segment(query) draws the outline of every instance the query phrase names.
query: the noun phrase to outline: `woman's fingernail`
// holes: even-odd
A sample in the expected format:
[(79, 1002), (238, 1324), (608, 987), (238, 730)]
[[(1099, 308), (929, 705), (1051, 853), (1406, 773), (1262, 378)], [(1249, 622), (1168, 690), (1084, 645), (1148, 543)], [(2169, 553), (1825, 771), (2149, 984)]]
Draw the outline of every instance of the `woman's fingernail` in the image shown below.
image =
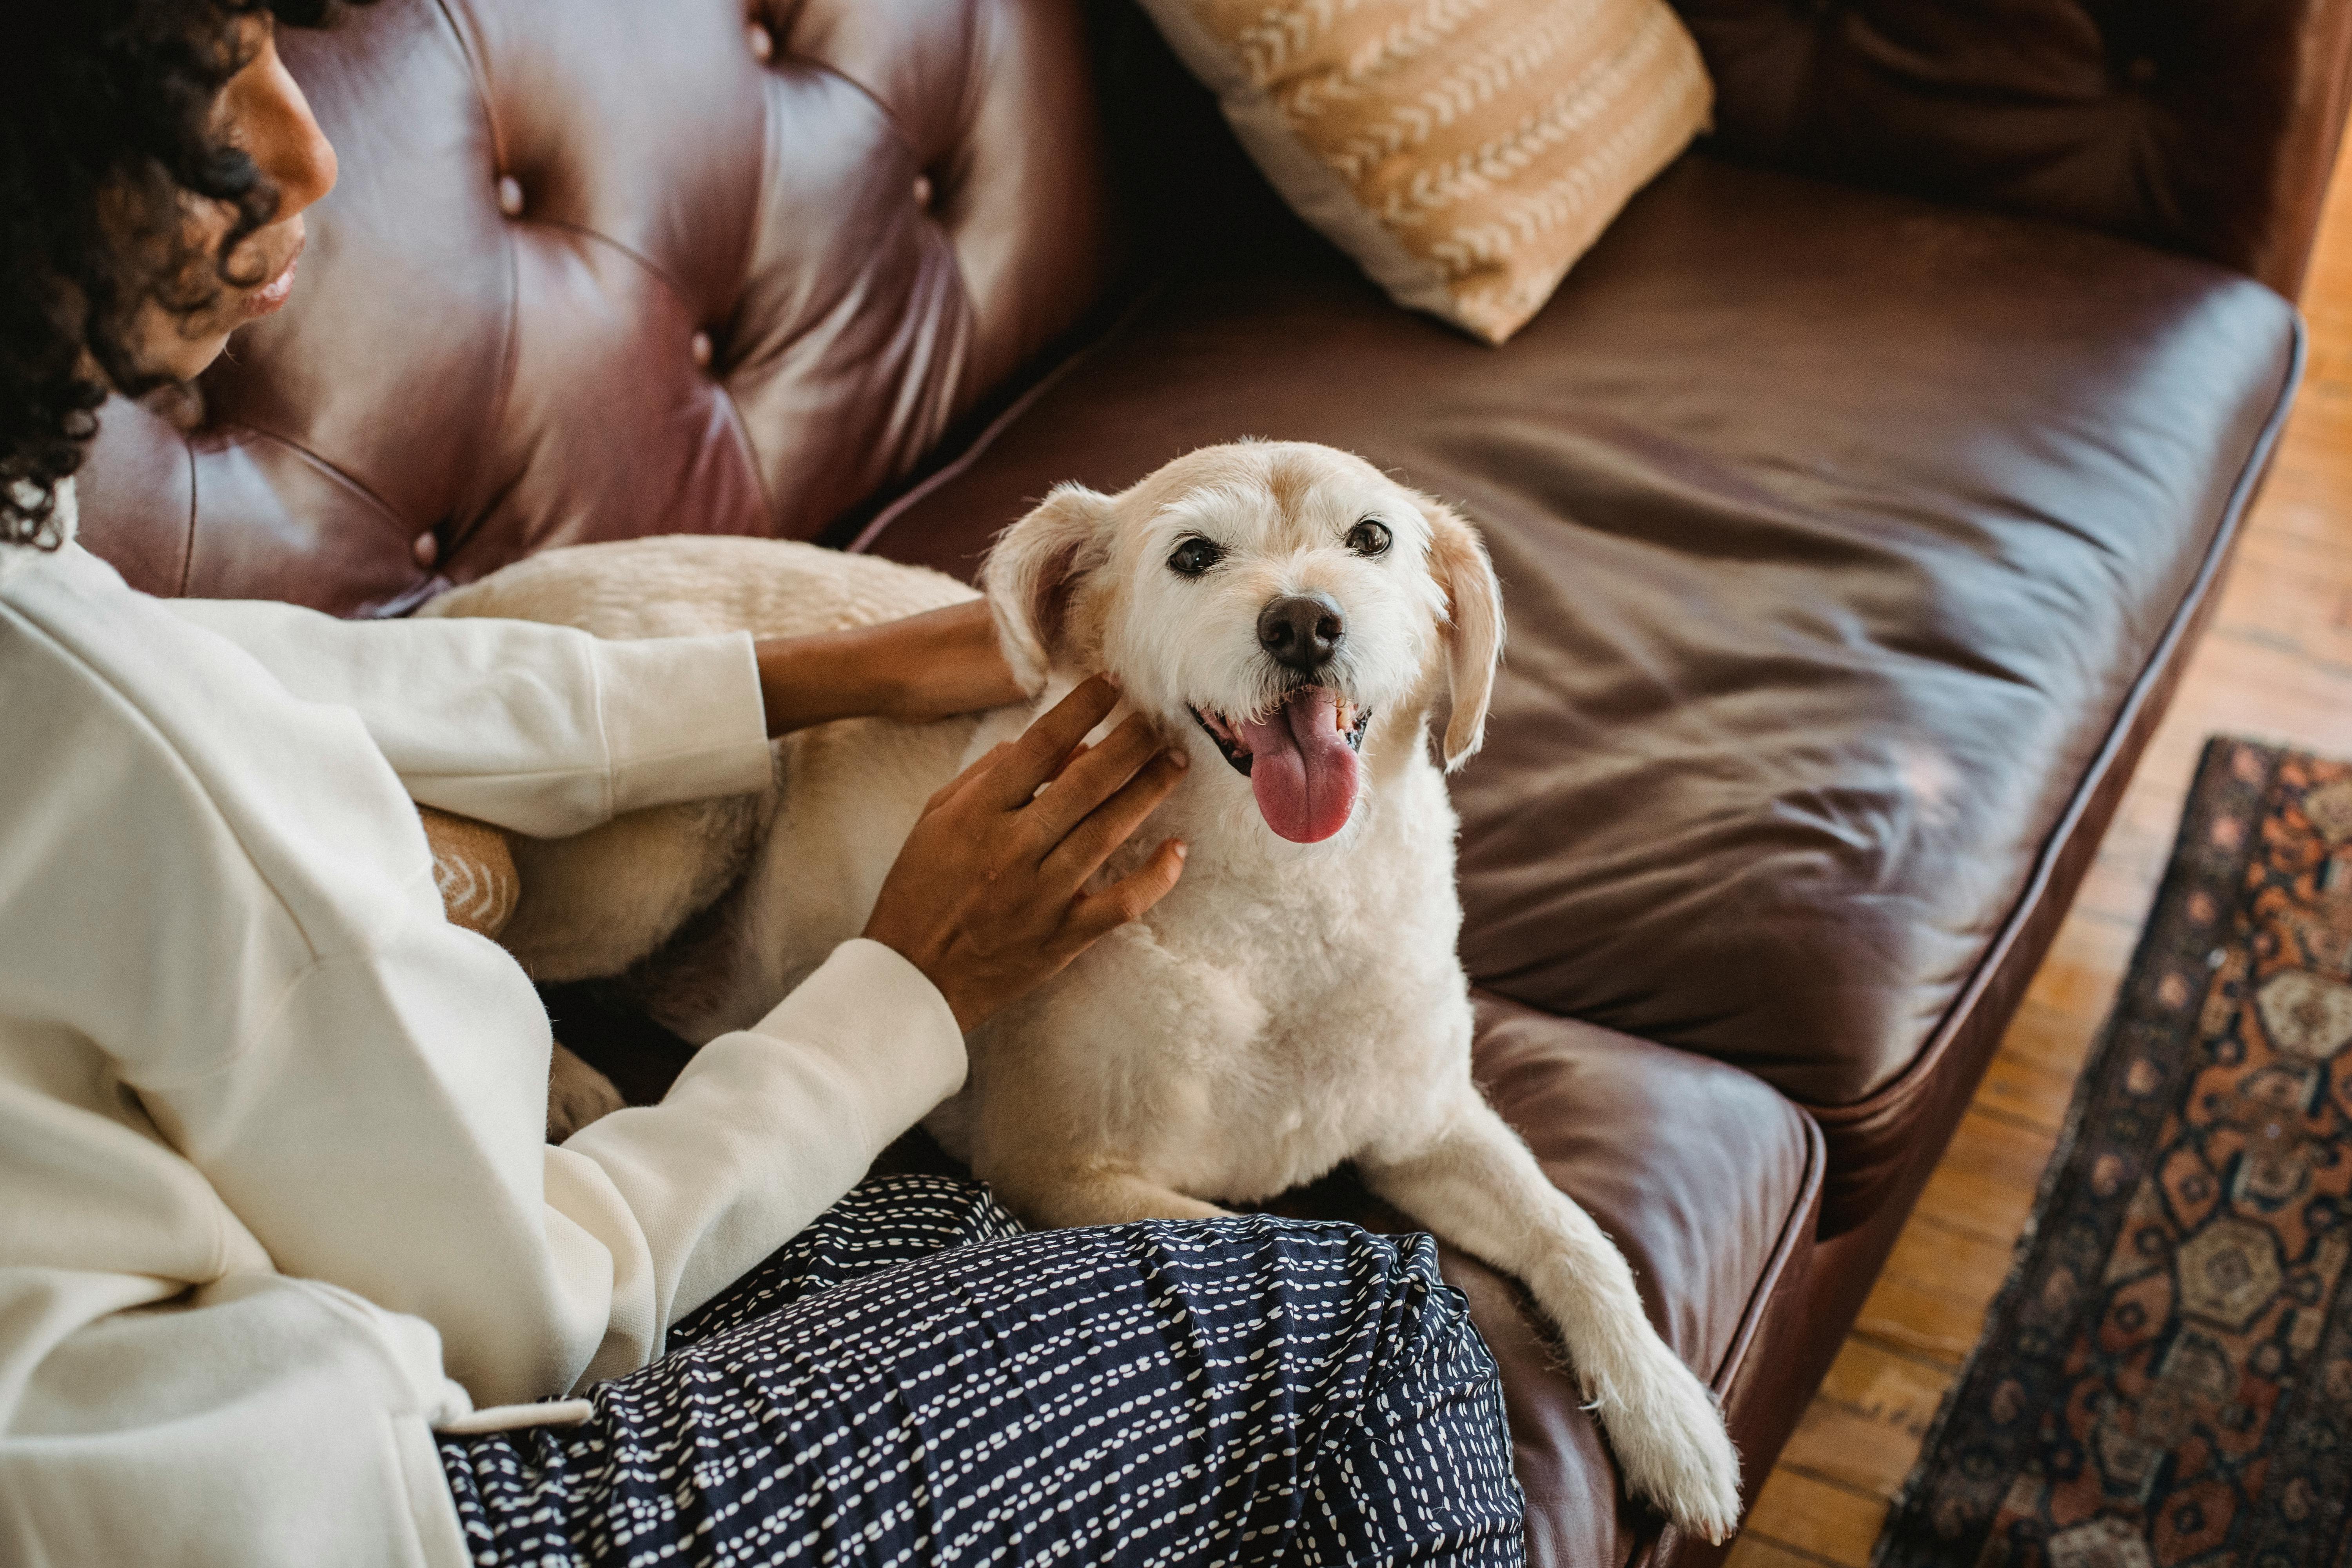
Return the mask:
[(1117, 675), (1108, 671), (1098, 672), (1097, 679), (1100, 679), (1113, 690), (1118, 691), (1123, 689), (1122, 682)]
[(1173, 766), (1181, 771), (1189, 768), (1191, 762), (1189, 752), (1180, 748), (1171, 748), (1167, 753)]
[(1185, 859), (1189, 852), (1189, 847), (1183, 840), (1172, 841), (1173, 853), (1180, 862)]

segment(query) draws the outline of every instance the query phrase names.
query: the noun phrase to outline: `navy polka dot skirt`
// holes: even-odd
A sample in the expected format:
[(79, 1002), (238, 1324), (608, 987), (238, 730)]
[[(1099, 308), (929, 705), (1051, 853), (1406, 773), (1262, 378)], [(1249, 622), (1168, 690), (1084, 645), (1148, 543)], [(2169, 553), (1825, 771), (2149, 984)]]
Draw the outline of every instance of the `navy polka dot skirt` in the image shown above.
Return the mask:
[(1523, 1498), (1514, 1479), (1497, 1372), (1458, 1294), (1440, 1279), (1431, 1240), (1260, 1216), (1026, 1233), (974, 1183), (899, 1174), (863, 1184), (736, 1286), (675, 1327), (661, 1360), (592, 1390), (587, 1425), (441, 1439), (440, 1452), (476, 1563), (509, 1568), (590, 1565), (877, 1564), (1521, 1563)]

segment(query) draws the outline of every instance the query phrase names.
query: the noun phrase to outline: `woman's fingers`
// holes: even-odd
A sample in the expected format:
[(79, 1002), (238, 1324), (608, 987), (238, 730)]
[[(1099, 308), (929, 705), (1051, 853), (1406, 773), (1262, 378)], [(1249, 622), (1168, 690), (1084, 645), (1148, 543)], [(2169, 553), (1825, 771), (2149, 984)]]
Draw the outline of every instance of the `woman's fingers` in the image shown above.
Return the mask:
[(1063, 770), (1074, 748), (1118, 704), (1118, 688), (1099, 674), (1086, 680), (1038, 720), (1015, 742), (984, 786), (990, 803), (1003, 810), (1013, 810), (1028, 803), (1036, 791)]
[(1141, 916), (1171, 891), (1181, 875), (1187, 847), (1178, 839), (1164, 840), (1141, 868), (1099, 892), (1081, 894), (1073, 904), (1064, 934), (1074, 955), (1109, 931)]
[(1092, 748), (1084, 739), (1118, 704), (1118, 688), (1097, 677), (1084, 683), (1014, 741), (993, 748), (935, 794), (885, 879), (865, 934), (897, 950), (930, 978), (966, 1030), (1043, 982), (1103, 933), (1145, 912), (1174, 886), (1182, 868), (1183, 847), (1173, 839), (1161, 844), (1128, 877), (1090, 894), (1084, 886), (1167, 797), (1190, 760), (1183, 752), (1164, 751), (1150, 721), (1133, 716)]
[(1163, 751), (1156, 729), (1140, 715), (1131, 715), (1100, 742), (1080, 754), (1074, 754), (1047, 788), (1023, 814), (1023, 829), (1034, 851), (1043, 859), (1086, 818)]
[(935, 792), (926, 804), (925, 813), (935, 810), (951, 800), (971, 781), (993, 769), (1013, 744), (1009, 742), (1000, 742), (975, 760), (953, 779)]
[[(1168, 796), (1190, 763), (1182, 752), (1163, 752), (1150, 759), (1118, 788), (1075, 824), (1046, 854), (1042, 869), (1044, 885), (1055, 892), (1074, 895)], [(1041, 807), (1064, 786), (1058, 783), (1039, 804)]]

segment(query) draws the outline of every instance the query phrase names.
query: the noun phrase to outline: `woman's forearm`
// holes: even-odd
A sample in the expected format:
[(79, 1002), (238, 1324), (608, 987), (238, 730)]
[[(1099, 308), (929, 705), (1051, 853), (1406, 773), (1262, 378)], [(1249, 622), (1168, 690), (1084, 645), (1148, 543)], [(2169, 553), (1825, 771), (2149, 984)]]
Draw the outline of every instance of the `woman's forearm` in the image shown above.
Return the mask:
[(763, 706), (771, 736), (851, 716), (877, 716), (915, 722), (1009, 703), (1023, 695), (1001, 656), (984, 601), (972, 601), (896, 621), (811, 637), (761, 639), (756, 646)]

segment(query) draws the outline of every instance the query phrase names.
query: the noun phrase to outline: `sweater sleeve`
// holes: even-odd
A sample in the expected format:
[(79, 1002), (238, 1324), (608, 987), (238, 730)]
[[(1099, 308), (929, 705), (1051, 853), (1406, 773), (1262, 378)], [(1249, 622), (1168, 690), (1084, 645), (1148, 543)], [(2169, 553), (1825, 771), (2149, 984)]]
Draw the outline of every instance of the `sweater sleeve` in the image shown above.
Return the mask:
[(753, 1029), (721, 1037), (700, 1049), (661, 1104), (615, 1112), (554, 1150), (541, 1142), (550, 1030), (528, 982), (495, 945), (436, 921), (416, 920), (377, 949), (311, 964), (278, 1004), (254, 1047), (224, 1070), (186, 1082), (142, 1084), (142, 1100), (284, 1271), (337, 1284), (438, 1329), (446, 1370), (480, 1405), (530, 1401), (632, 1369), (660, 1354), (668, 1325), (754, 1265), (845, 1193), (885, 1145), (961, 1084), (965, 1053), (952, 1014), (929, 981), (889, 948), (862, 939), (845, 944)]
[(167, 611), (236, 644), (299, 699), (352, 709), (415, 800), (541, 837), (575, 834), (636, 807), (768, 788), (771, 762), (756, 661), (749, 634), (609, 642), (572, 628), (509, 620), (461, 618), (352, 622), (278, 602), (181, 599), (159, 602)]

